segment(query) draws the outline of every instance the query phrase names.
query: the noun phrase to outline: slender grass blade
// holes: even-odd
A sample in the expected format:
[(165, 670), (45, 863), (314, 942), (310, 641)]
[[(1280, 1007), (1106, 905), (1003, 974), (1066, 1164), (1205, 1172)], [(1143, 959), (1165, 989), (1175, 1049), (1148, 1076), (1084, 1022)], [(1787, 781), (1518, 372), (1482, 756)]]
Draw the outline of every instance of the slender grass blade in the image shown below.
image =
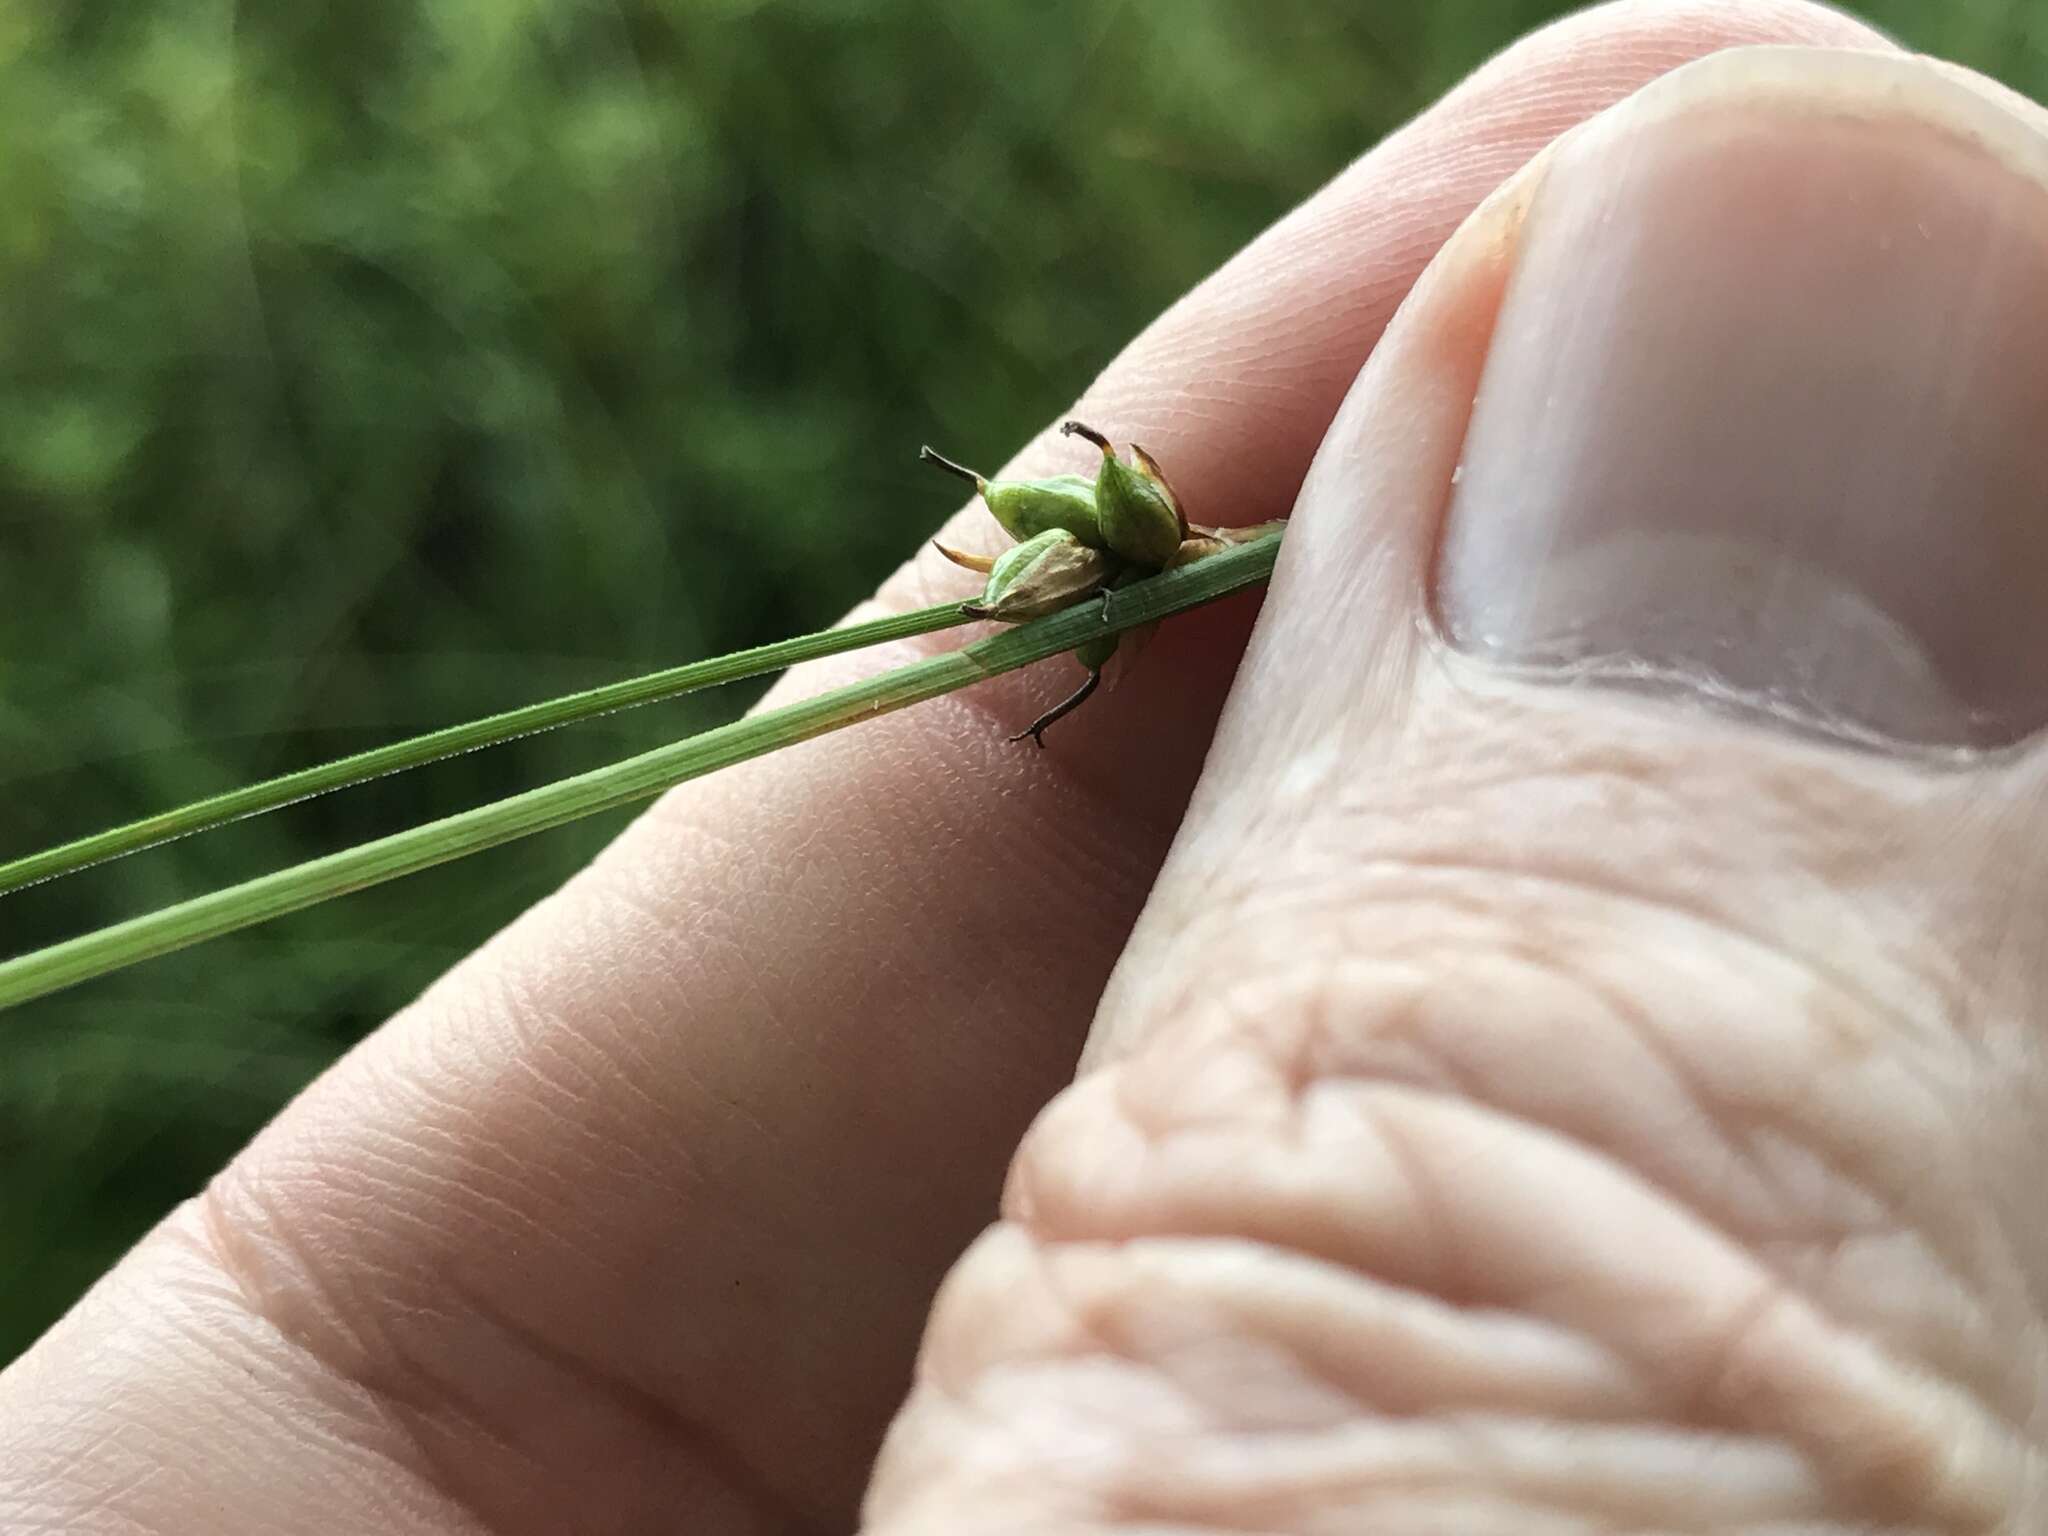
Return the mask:
[(647, 800), (676, 784), (1060, 654), (1108, 631), (1134, 628), (1256, 583), (1269, 575), (1282, 540), (1278, 533), (1118, 590), (1112, 607), (1093, 601), (807, 700), (758, 714), (622, 761), (169, 907), (0, 963), (0, 1008), (9, 1007), (181, 948), (598, 813)]
[(793, 666), (798, 663), (966, 623), (957, 602), (802, 636), (668, 669), (477, 719), (226, 792), (0, 864), (0, 895), (170, 841), (366, 781), (528, 735)]

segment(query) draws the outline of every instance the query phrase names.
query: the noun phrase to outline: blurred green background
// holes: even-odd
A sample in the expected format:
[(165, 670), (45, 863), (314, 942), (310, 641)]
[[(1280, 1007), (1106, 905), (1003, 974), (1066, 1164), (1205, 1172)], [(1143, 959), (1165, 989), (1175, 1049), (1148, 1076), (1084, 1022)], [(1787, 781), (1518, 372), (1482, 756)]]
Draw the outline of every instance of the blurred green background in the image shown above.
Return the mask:
[[(911, 457), (924, 440), (991, 466), (1065, 405), (1129, 335), (1244, 241), (1511, 38), (1570, 7), (1475, 0), (1175, 0), (1002, 4), (936, 0), (303, 0), (14, 0), (0, 9), (0, 857), (414, 730), (825, 624), (867, 591), (958, 498)], [(0, 1017), (0, 1363), (21, 1349), (104, 1267), (342, 1049), (595, 851), (623, 813), (353, 898)], [(757, 690), (738, 690), (476, 755), (0, 900), (0, 952), (11, 952), (667, 740), (738, 711)], [(2048, 0), (1900, 0), (1863, 9), (1894, 34), (2048, 98)]]

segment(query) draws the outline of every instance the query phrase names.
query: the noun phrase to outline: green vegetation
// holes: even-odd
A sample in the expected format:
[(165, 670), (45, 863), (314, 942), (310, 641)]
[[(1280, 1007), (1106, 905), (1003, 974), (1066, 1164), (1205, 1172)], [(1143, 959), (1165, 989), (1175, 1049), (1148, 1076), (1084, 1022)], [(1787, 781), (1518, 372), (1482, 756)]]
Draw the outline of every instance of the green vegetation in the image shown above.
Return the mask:
[[(1237, 246), (1498, 47), (1565, 7), (1526, 0), (1177, 0), (1163, 5), (915, 0), (314, 0), (266, 8), (185, 0), (15, 0), (0, 25), (0, 861), (178, 803), (443, 724), (818, 627), (862, 596), (958, 498), (914, 458), (926, 440), (988, 465), (1059, 412), (1125, 338)], [(171, 957), (0, 1018), (0, 1362), (23, 1346), (107, 1263), (339, 1051), (587, 857), (621, 822), (611, 815)], [(730, 717), (751, 693), (690, 698), (448, 762), (0, 899), (0, 953), (13, 953), (614, 759)], [(1869, 12), (1908, 40), (2048, 96), (2048, 7), (2039, 0), (1896, 0)]]

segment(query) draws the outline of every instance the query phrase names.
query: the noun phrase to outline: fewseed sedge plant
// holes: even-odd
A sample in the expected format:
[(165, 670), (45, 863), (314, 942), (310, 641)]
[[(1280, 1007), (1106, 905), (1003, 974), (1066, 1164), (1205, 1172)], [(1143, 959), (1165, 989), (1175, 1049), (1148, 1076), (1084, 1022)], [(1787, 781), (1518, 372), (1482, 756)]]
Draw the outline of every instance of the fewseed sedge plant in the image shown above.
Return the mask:
[(1088, 699), (1123, 636), (1267, 578), (1273, 568), (1284, 524), (1229, 530), (1190, 524), (1155, 461), (1133, 444), (1128, 464), (1105, 436), (1071, 421), (1064, 429), (1097, 445), (1103, 459), (1096, 475), (994, 483), (926, 449), (924, 458), (970, 481), (1015, 546), (992, 560), (941, 547), (941, 552), (988, 578), (978, 597), (718, 657), (487, 717), (215, 796), (0, 865), (0, 893), (295, 801), (497, 742), (818, 658), (979, 619), (1006, 621), (1016, 627), (792, 705), (766, 711), (609, 765), (263, 876), (0, 963), (0, 1008), (10, 1007), (181, 948), (588, 816), (643, 801), (693, 778), (1070, 651), (1088, 671), (1081, 688), (1011, 739), (1043, 745), (1045, 729)]

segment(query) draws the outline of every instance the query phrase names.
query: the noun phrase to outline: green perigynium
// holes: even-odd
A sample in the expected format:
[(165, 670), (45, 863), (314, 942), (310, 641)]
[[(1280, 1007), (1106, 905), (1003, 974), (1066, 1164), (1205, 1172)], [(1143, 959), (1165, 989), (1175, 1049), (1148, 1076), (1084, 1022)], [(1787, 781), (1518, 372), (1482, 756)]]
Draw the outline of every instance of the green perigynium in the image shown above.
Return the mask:
[(952, 562), (988, 576), (982, 595), (960, 606), (967, 617), (1020, 622), (1058, 611), (1101, 590), (1118, 570), (1114, 560), (1100, 549), (1092, 548), (1064, 530), (1048, 529), (992, 559), (966, 554), (935, 541), (935, 547)]
[[(1130, 443), (1128, 464), (1105, 433), (1072, 419), (1062, 424), (1061, 434), (1081, 437), (1097, 447), (1102, 458), (1093, 482), (1072, 474), (1035, 480), (993, 481), (925, 447), (920, 457), (973, 484), (1000, 527), (1020, 543), (993, 560), (936, 545), (949, 560), (989, 577), (981, 597), (962, 607), (971, 617), (1018, 621), (1039, 617), (1144, 576), (1191, 564), (1275, 529), (1276, 523), (1236, 530), (1191, 524), (1159, 465), (1143, 447)], [(1010, 739), (1031, 738), (1042, 748), (1045, 729), (1087, 701), (1099, 684), (1101, 671), (1119, 646), (1115, 633), (1093, 639), (1073, 652), (1088, 674), (1078, 690)]]
[(1105, 545), (1120, 558), (1147, 570), (1165, 569), (1189, 534), (1188, 525), (1176, 499), (1150, 455), (1133, 443), (1130, 448), (1135, 464), (1126, 464), (1109, 438), (1076, 420), (1062, 425), (1063, 434), (1081, 436), (1099, 449), (1102, 459), (1095, 485), (1096, 514)]
[(919, 458), (973, 485), (988, 510), (1003, 530), (1022, 544), (1050, 531), (1064, 531), (1086, 546), (1106, 548), (1097, 513), (1095, 481), (1077, 474), (1064, 474), (1033, 480), (990, 481), (983, 476), (927, 447), (921, 449)]

